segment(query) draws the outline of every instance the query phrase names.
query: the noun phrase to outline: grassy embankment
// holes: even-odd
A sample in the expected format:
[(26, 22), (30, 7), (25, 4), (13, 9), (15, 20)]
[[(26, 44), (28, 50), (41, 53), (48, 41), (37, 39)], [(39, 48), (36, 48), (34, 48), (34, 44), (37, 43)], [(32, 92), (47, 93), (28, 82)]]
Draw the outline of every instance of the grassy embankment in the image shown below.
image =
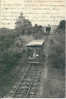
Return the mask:
[(48, 45), (46, 49), (46, 53), (48, 54), (48, 64), (47, 62), (48, 70), (48, 74), (44, 87), (44, 93), (42, 97), (51, 98), (64, 98), (65, 96), (65, 33), (64, 28), (60, 27), (62, 28), (57, 27), (59, 28), (55, 31), (54, 38), (51, 34), (50, 36), (47, 43)]

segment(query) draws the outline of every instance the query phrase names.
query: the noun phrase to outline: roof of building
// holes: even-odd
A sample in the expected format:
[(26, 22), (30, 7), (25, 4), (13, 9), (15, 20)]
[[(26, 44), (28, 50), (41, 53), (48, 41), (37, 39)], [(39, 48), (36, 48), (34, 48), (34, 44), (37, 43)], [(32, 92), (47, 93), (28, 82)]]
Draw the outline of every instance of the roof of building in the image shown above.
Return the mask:
[(31, 46), (42, 46), (44, 44), (45, 40), (34, 40), (25, 45), (28, 47)]

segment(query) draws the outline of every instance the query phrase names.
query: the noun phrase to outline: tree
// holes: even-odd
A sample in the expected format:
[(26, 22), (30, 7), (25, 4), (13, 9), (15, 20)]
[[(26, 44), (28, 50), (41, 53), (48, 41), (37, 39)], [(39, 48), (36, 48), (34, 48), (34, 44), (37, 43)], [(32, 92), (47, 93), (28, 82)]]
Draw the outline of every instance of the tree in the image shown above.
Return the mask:
[(63, 21), (60, 21), (60, 23), (58, 27), (58, 29), (63, 29), (65, 32), (65, 20), (61, 20)]
[(49, 54), (49, 63), (53, 64), (51, 65), (57, 68), (58, 69), (64, 69), (65, 67), (65, 33), (64, 26), (65, 28), (64, 21), (61, 21), (59, 25), (58, 26), (57, 30), (55, 31), (56, 33), (55, 32), (55, 37), (50, 39), (49, 44), (50, 44), (49, 47), (50, 45), (49, 52), (48, 51)]
[(48, 23), (48, 26), (46, 28), (46, 32), (49, 34), (51, 30), (51, 27)]
[(33, 28), (33, 34), (36, 39), (39, 39), (43, 37), (44, 36), (43, 33), (44, 35), (43, 26), (35, 24), (35, 26)]

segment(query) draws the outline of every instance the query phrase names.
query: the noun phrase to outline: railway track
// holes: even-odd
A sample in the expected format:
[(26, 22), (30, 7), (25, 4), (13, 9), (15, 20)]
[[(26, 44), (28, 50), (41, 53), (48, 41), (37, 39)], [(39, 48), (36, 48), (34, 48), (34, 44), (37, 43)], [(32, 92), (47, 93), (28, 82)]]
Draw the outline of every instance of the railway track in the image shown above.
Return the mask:
[(16, 98), (14, 97), (19, 98), (32, 98), (37, 97), (37, 94), (39, 90), (40, 83), (40, 79), (42, 68), (40, 65), (36, 65), (30, 64), (32, 65), (28, 65), (26, 68), (25, 66), (23, 72), (22, 70), (22, 75), (20, 81), (16, 83), (10, 91), (8, 95), (5, 97), (13, 97)]

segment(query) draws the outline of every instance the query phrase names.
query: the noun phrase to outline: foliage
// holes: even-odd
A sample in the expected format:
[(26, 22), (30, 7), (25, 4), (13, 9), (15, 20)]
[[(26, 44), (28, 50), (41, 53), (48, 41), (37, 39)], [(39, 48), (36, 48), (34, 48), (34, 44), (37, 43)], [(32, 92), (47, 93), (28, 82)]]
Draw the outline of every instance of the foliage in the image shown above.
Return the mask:
[[(6, 72), (8, 72), (11, 68), (12, 70), (13, 65), (14, 67), (15, 65), (18, 61), (20, 57), (19, 54), (20, 53), (18, 53), (13, 49), (16, 49), (15, 42), (15, 40), (16, 36), (14, 31), (7, 29), (7, 32), (6, 29), (1, 29), (0, 33), (1, 31), (0, 35), (1, 33), (0, 38), (0, 76), (1, 74), (1, 73)], [(11, 31), (11, 32), (10, 33), (10, 31)]]
[[(65, 67), (65, 38), (64, 25), (61, 25), (61, 23), (65, 23), (61, 21), (56, 31), (55, 30), (55, 35), (54, 33), (55, 37), (53, 39), (51, 36), (50, 43), (49, 56), (49, 61), (52, 65), (58, 69), (59, 68), (60, 69), (64, 69)], [(62, 26), (64, 27), (61, 27)]]
[(65, 20), (61, 20), (63, 21), (60, 21), (60, 23), (58, 27), (58, 29), (61, 29), (65, 31)]
[(43, 37), (44, 36), (43, 33), (44, 35), (43, 26), (35, 24), (35, 26), (33, 28), (33, 36), (37, 39), (39, 39)]

